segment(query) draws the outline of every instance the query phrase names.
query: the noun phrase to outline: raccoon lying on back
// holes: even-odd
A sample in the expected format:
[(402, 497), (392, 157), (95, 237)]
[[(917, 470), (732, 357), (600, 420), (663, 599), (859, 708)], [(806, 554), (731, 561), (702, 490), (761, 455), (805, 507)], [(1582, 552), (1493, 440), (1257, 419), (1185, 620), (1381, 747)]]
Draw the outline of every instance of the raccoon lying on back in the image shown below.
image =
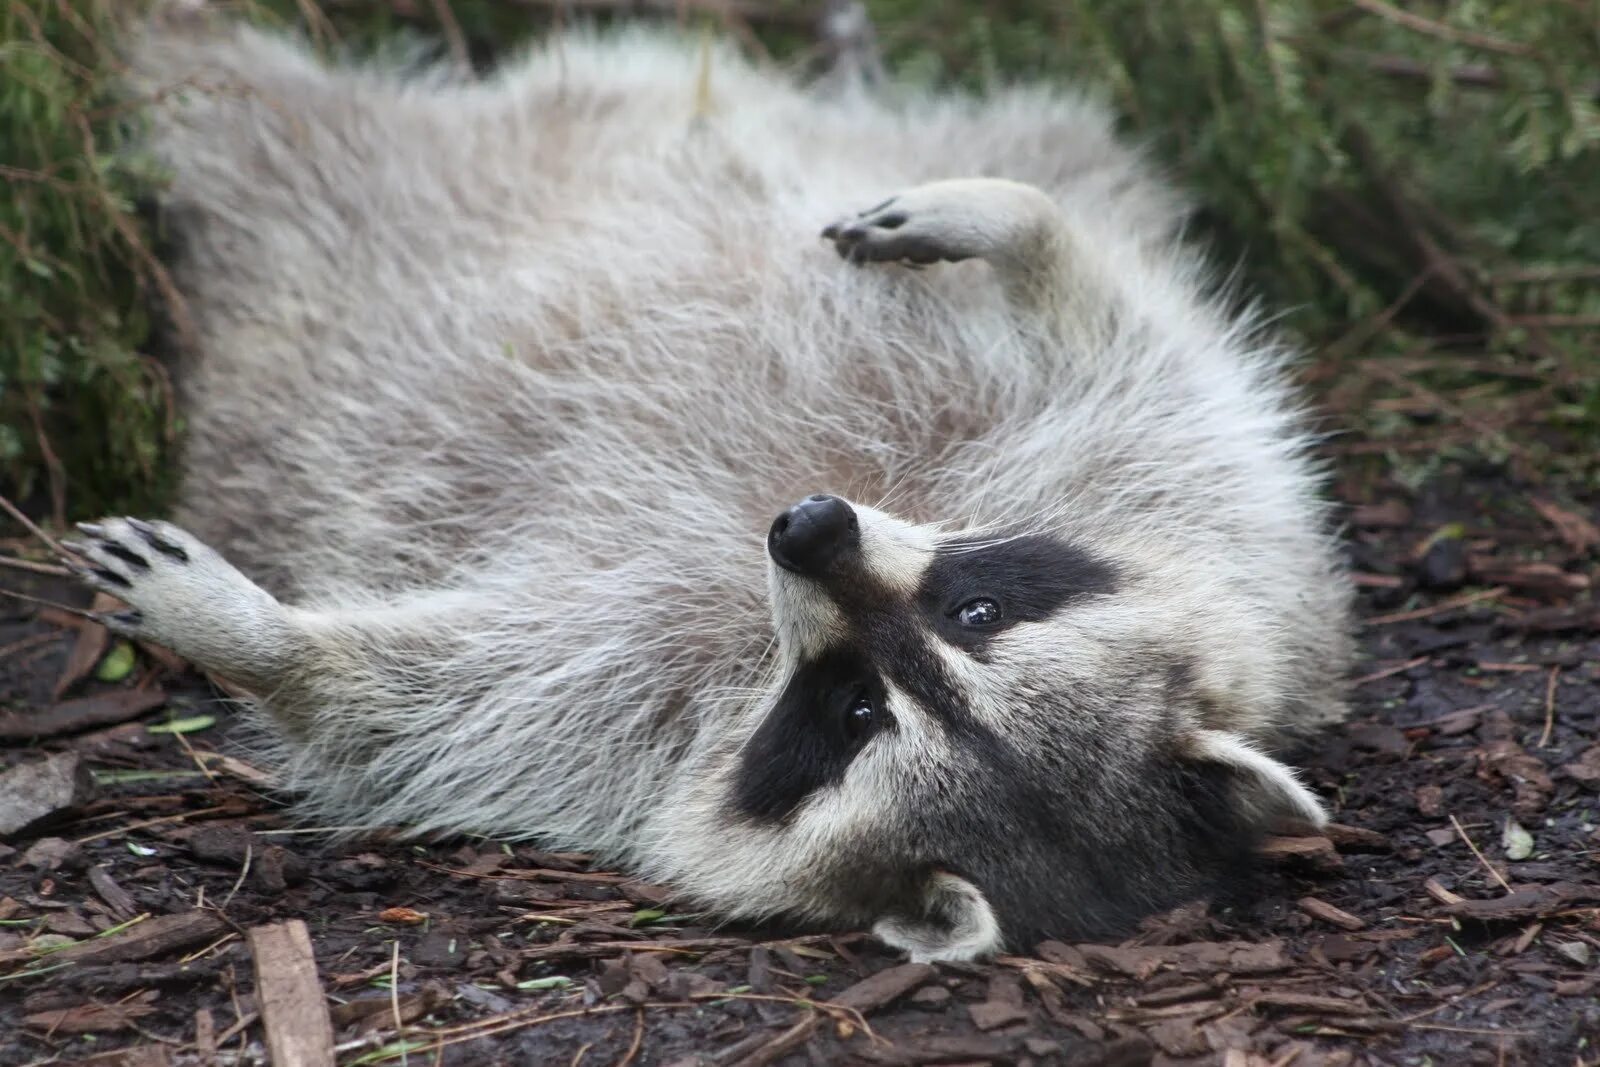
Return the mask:
[(1200, 263), (1176, 241), (1181, 206), (1084, 101), (1046, 89), (882, 102), (863, 92), (807, 92), (724, 52), (648, 35), (568, 36), (487, 82), (324, 67), (295, 46), (245, 29), (187, 23), (148, 32), (134, 51), (138, 86), (155, 95), (151, 145), (174, 175), (163, 201), (198, 345), (181, 371), (188, 435), (180, 525), (114, 519), (86, 529), (87, 578), (132, 606), (116, 623), (258, 693), (284, 782), (324, 824), (533, 837), (663, 880), (720, 917), (863, 925), (920, 959), (970, 957), (1051, 937), (1099, 935), (1208, 890), (1278, 820), (1322, 821), (1320, 802), (1267, 752), (1278, 740), (1340, 716), (1348, 603), (1277, 344), (1208, 296)]

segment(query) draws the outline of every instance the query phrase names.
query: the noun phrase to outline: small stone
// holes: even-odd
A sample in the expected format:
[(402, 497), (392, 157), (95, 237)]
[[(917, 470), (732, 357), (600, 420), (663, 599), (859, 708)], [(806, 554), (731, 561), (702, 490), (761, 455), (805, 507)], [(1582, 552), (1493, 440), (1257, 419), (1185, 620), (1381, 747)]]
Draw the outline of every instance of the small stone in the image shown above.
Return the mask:
[(1555, 944), (1555, 951), (1559, 954), (1580, 967), (1587, 967), (1591, 959), (1591, 950), (1589, 944), (1579, 941)]
[(1430, 785), (1418, 786), (1415, 792), (1415, 801), (1418, 812), (1425, 817), (1436, 818), (1443, 814), (1443, 790), (1439, 785)]
[(1419, 584), (1428, 589), (1441, 592), (1457, 589), (1465, 582), (1467, 575), (1467, 555), (1464, 542), (1458, 537), (1443, 536), (1434, 541), (1418, 562), (1416, 567)]
[(940, 1010), (951, 1000), (951, 993), (947, 988), (940, 986), (929, 986), (915, 992), (909, 999), (911, 1003), (921, 1008), (929, 1010)]
[(469, 939), (462, 933), (436, 929), (429, 932), (420, 939), (409, 954), (410, 961), (419, 966), (446, 969), (456, 969), (462, 964)]
[(60, 838), (50, 837), (38, 840), (23, 853), (20, 859), (20, 865), (40, 870), (55, 870), (65, 867), (71, 869), (81, 857), (81, 850), (76, 844)]
[(19, 765), (0, 775), (0, 836), (20, 836), (63, 816), (86, 803), (94, 794), (94, 783), (88, 767), (74, 751)]

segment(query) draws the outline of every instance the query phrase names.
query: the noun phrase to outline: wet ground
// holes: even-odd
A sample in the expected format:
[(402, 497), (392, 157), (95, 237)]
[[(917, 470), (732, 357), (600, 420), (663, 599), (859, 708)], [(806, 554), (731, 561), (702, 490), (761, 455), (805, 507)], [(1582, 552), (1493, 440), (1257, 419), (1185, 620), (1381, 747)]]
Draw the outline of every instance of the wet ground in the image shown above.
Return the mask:
[[(0, 607), (0, 766), (11, 768), (57, 754), (71, 811), (0, 841), (0, 1065), (45, 1061), (150, 1064), (263, 1062), (286, 1017), (276, 990), (308, 987), (330, 1007), (338, 1062), (585, 1064), (1222, 1064), (1233, 1067), (1345, 1064), (1600, 1064), (1600, 614), (1590, 590), (1600, 536), (1594, 504), (1453, 470), (1415, 495), (1383, 479), (1345, 478), (1352, 562), (1361, 588), (1363, 650), (1349, 724), (1317, 740), (1301, 761), (1338, 820), (1326, 837), (1269, 841), (1257, 899), (1225, 911), (1199, 904), (1156, 918), (1120, 945), (1041, 944), (1031, 954), (980, 965), (909, 965), (861, 934), (793, 938), (780, 930), (713, 929), (676, 909), (665, 890), (588, 866), (583, 857), (484, 840), (336, 845), (294, 823), (229, 741), (238, 724), (215, 689), (145, 650), (130, 658), (93, 625), (22, 603)], [(270, 947), (259, 928), (293, 918), (306, 922), (316, 970)], [(57, 579), (5, 569), (0, 587), (57, 600), (76, 595)]]

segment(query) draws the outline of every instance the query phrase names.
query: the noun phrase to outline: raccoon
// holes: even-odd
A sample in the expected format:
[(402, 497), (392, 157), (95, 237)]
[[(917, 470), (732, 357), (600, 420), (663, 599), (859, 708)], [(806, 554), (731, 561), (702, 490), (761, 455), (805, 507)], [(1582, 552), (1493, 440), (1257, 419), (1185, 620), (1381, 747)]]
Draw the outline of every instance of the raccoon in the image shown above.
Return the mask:
[(1276, 824), (1323, 822), (1323, 804), (1273, 752), (1341, 714), (1349, 603), (1282, 345), (1224, 298), (1180, 236), (1185, 204), (1086, 98), (1056, 88), (1005, 88), (980, 97), (801, 86), (731, 50), (644, 30), (567, 33), (481, 81), (445, 70), (325, 64), (296, 43), (235, 25), (188, 18), (158, 22), (132, 45), (132, 80), (150, 103), (148, 146), (172, 174), (161, 205), (193, 337), (179, 369), (188, 440), (176, 523), (115, 519), (83, 526), (80, 573), (130, 606), (109, 619), (119, 633), (162, 644), (255, 695), (273, 766), (308, 818), (350, 830), (471, 831), (581, 850), (668, 885), (721, 919), (867, 928), (917, 960), (965, 958), (1122, 930), (1144, 914), (1212, 891)]

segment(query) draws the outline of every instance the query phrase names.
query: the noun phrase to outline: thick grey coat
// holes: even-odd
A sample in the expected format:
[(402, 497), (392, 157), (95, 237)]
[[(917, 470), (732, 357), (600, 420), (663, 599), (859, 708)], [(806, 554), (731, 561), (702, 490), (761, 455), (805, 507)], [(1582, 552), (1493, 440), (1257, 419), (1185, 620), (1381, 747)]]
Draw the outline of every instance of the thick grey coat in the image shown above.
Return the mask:
[[(137, 88), (155, 95), (150, 146), (173, 172), (162, 206), (198, 343), (180, 373), (188, 440), (177, 526), (112, 521), (88, 528), (94, 580), (133, 605), (120, 628), (159, 641), (258, 694), (282, 781), (322, 825), (480, 831), (584, 850), (673, 884), (720, 916), (868, 925), (918, 957), (969, 957), (1040, 936), (1099, 933), (1207, 888), (1274, 819), (1321, 819), (1318, 802), (1267, 751), (1284, 736), (1339, 716), (1348, 606), (1280, 346), (1211, 295), (1200, 262), (1177, 241), (1181, 204), (1078, 96), (1047, 89), (883, 101), (802, 90), (730, 53), (643, 34), (565, 37), (484, 82), (322, 66), (299, 47), (243, 29), (180, 20), (157, 25), (133, 50)], [(810, 577), (773, 566), (762, 544), (775, 514), (816, 490), (849, 499), (859, 529), (848, 563)], [(996, 603), (1001, 624), (964, 628), (974, 597)]]

